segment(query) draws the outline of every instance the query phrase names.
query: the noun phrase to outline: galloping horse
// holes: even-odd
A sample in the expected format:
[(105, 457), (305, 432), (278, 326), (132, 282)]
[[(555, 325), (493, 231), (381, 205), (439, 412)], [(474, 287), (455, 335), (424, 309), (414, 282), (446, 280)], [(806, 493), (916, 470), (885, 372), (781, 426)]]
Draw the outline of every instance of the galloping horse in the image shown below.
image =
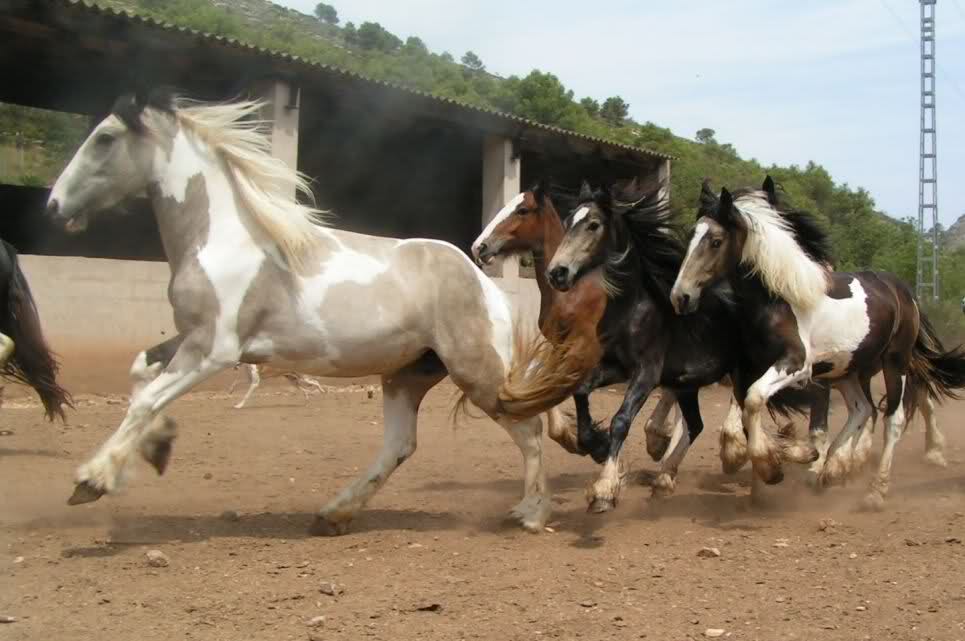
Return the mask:
[[(701, 314), (684, 319), (676, 318), (670, 303), (670, 290), (684, 256), (684, 247), (672, 222), (668, 202), (657, 193), (622, 195), (617, 201), (608, 191), (592, 191), (584, 184), (576, 210), (565, 220), (565, 235), (549, 267), (550, 284), (565, 293), (582, 279), (597, 278), (610, 294), (600, 331), (611, 359), (594, 372), (596, 379), (586, 384), (590, 389), (602, 381), (630, 380), (621, 408), (613, 418), (608, 438), (583, 420), (579, 426), (580, 445), (587, 443), (605, 463), (601, 476), (588, 491), (591, 510), (606, 511), (614, 506), (622, 486), (619, 457), (631, 424), (655, 386), (673, 389), (687, 428), (664, 454), (654, 491), (667, 494), (673, 490), (675, 474), (688, 449), (703, 429), (697, 398), (699, 388), (719, 382), (726, 375), (738, 376), (743, 361), (733, 338), (740, 330), (726, 291), (719, 289), (707, 297), (707, 304)], [(798, 411), (808, 398), (775, 398), (770, 407), (779, 412)], [(787, 444), (790, 455), (811, 461), (810, 449)]]
[[(553, 201), (548, 181), (543, 179), (531, 188), (512, 198), (494, 217), (472, 245), (472, 252), (478, 263), (490, 265), (497, 257), (529, 251), (534, 255), (535, 277), (540, 296), (539, 328), (547, 339), (562, 340), (578, 345), (577, 349), (595, 356), (603, 353), (597, 330), (607, 302), (607, 292), (598, 278), (582, 278), (564, 293), (555, 289), (548, 283), (547, 266), (555, 255), (564, 235), (563, 225)], [(672, 390), (665, 388), (646, 425), (649, 453), (656, 460), (661, 459), (670, 441), (671, 430), (666, 424), (666, 419), (676, 400)], [(591, 453), (580, 446), (575, 424), (564, 425), (561, 421), (554, 421), (556, 429), (548, 434), (569, 452), (584, 455)], [(573, 397), (580, 419), (592, 421), (589, 417), (588, 391), (581, 387)], [(634, 190), (632, 185), (626, 189)]]
[(781, 481), (781, 454), (761, 427), (761, 410), (774, 394), (814, 378), (830, 380), (843, 396), (849, 409), (846, 425), (829, 450), (820, 478), (825, 485), (839, 481), (865, 465), (872, 441), (865, 425), (874, 423), (875, 408), (870, 393), (870, 378), (882, 371), (886, 386), (885, 445), (879, 467), (863, 505), (880, 510), (888, 490), (894, 450), (907, 422), (919, 406), (925, 416), (930, 441), (941, 440), (932, 417), (933, 401), (943, 397), (957, 397), (956, 390), (965, 386), (965, 352), (960, 348), (945, 350), (905, 284), (892, 274), (881, 272), (831, 273), (826, 236), (807, 213), (788, 208), (778, 199), (773, 180), (768, 176), (761, 190), (722, 191), (716, 204), (699, 220), (692, 235), (686, 257), (672, 291), (673, 306), (680, 314), (690, 315), (707, 302), (702, 292), (722, 280), (732, 283), (743, 326), (744, 350), (752, 350), (769, 364), (759, 375), (735, 383), (735, 389), (742, 401), (748, 448), (755, 474), (769, 484)]
[(65, 407), (73, 407), (70, 394), (56, 382), (59, 364), (44, 338), (37, 309), (28, 284), (20, 266), (16, 249), (5, 241), (0, 241), (0, 376), (9, 378), (33, 388), (42, 402), (47, 419), (52, 421), (56, 416), (65, 421)]
[[(306, 179), (270, 154), (270, 140), (255, 117), (264, 105), (251, 101), (205, 105), (157, 91), (146, 97), (123, 95), (87, 138), (53, 186), (47, 212), (69, 230), (84, 229), (91, 215), (138, 192), (149, 193), (171, 270), (169, 293), (178, 335), (138, 355), (131, 371), (135, 382), (129, 409), (119, 428), (77, 472), (72, 504), (88, 502), (117, 490), (137, 450), (161, 473), (167, 464), (174, 434), (170, 421), (159, 421), (161, 410), (198, 383), (238, 363), (270, 363), (281, 369), (337, 378), (381, 374), (384, 393), (385, 441), (376, 463), (321, 510), (311, 531), (324, 534), (343, 533), (353, 517), (416, 448), (417, 410), (425, 394), (448, 374), (469, 400), (510, 432), (524, 459), (524, 497), (511, 512), (527, 530), (540, 531), (551, 509), (542, 461), (541, 421), (506, 394), (508, 380), (525, 382), (535, 363), (520, 360), (523, 345), (507, 299), (461, 250), (445, 242), (424, 239), (396, 240), (325, 228), (318, 210), (295, 201), (296, 190), (311, 195)], [(538, 363), (542, 381), (560, 369), (550, 360)]]

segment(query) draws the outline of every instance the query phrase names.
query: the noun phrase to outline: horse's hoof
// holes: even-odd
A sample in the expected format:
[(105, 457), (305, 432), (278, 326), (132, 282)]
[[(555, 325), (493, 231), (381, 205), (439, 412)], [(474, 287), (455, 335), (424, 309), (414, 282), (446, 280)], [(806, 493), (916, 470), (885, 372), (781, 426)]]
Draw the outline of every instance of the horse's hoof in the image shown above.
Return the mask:
[(154, 468), (159, 476), (163, 475), (169, 463), (173, 447), (172, 443), (169, 439), (168, 441), (161, 441), (153, 444), (143, 452), (144, 459)]
[(722, 468), (722, 472), (727, 475), (733, 475), (739, 472), (743, 468), (746, 463), (746, 459), (739, 461), (728, 460), (722, 459), (721, 462)]
[(864, 511), (879, 512), (884, 510), (884, 498), (880, 493), (872, 491), (864, 497), (860, 505), (860, 509)]
[(774, 467), (760, 478), (766, 485), (775, 485), (781, 483), (784, 478), (783, 470), (779, 467)]
[(593, 497), (589, 504), (587, 511), (590, 513), (598, 514), (610, 511), (614, 509), (616, 505), (616, 500), (611, 498)]
[(95, 487), (86, 481), (84, 481), (76, 484), (74, 491), (66, 503), (71, 506), (84, 504), (96, 501), (102, 497), (106, 492)]
[(946, 468), (948, 464), (942, 452), (937, 450), (925, 452), (923, 460), (926, 464), (939, 468)]
[(331, 537), (343, 535), (347, 533), (350, 521), (344, 521), (336, 522), (330, 521), (322, 516), (316, 516), (308, 531), (310, 536), (320, 536)]
[(675, 481), (667, 474), (660, 474), (654, 480), (651, 489), (651, 495), (653, 499), (662, 499), (667, 498), (673, 495), (675, 491)]

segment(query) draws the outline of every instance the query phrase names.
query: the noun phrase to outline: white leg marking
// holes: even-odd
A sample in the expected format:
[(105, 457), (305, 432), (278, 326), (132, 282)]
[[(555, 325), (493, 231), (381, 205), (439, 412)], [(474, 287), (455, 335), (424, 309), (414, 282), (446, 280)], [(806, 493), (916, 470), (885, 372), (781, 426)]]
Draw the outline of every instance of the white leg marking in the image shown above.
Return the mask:
[[(79, 468), (76, 475), (76, 482), (86, 484), (102, 492), (111, 493), (119, 488), (124, 474), (129, 471), (131, 455), (154, 420), (166, 405), (188, 391), (197, 384), (231, 365), (235, 359), (216, 360), (209, 357), (192, 364), (192, 368), (186, 371), (179, 370), (162, 372), (158, 377), (143, 387), (132, 399), (125, 417), (118, 429), (104, 443), (90, 460)], [(171, 363), (178, 360), (177, 354)], [(187, 363), (179, 363), (181, 368)]]
[(619, 459), (608, 457), (598, 478), (587, 490), (587, 498), (590, 510), (597, 512), (607, 511), (615, 506), (623, 487), (623, 475)]
[[(890, 485), (890, 477), (894, 451), (903, 433), (906, 419), (903, 402), (898, 403), (898, 407), (892, 416), (885, 416), (885, 443), (878, 471), (871, 483), (870, 489), (864, 500), (864, 506), (869, 509), (878, 510), (882, 509), (884, 504), (884, 498), (888, 493)], [(903, 401), (906, 378), (903, 374), (900, 378), (900, 391), (899, 398)]]
[(781, 451), (762, 427), (762, 413), (769, 398), (778, 391), (799, 381), (810, 378), (810, 365), (793, 372), (778, 371), (773, 365), (750, 388), (744, 405), (743, 422), (748, 432), (748, 450), (755, 474), (768, 483), (778, 483), (783, 477), (781, 466)]
[(740, 470), (746, 463), (748, 459), (747, 440), (743, 427), (742, 418), (742, 411), (736, 399), (732, 397), (729, 410), (724, 422), (721, 427), (719, 439), (720, 445), (720, 456), (724, 473), (733, 474)]
[(652, 459), (656, 461), (661, 460), (670, 444), (675, 423), (667, 421), (670, 411), (676, 407), (676, 395), (670, 390), (662, 387), (660, 399), (647, 421), (645, 427), (647, 450)]
[(859, 439), (859, 432), (871, 416), (872, 409), (864, 394), (856, 377), (850, 377), (835, 385), (844, 400), (849, 414), (844, 427), (829, 449), (825, 463), (819, 475), (819, 480), (822, 485), (826, 486), (841, 482), (850, 476), (854, 470), (854, 464), (857, 460), (855, 456), (855, 446)]
[(947, 467), (947, 462), (944, 455), (945, 439), (938, 426), (934, 413), (934, 402), (927, 392), (923, 392), (918, 406), (925, 424), (925, 438), (926, 448), (924, 459), (929, 464), (942, 468)]
[(688, 451), (691, 444), (688, 427), (685, 420), (681, 417), (671, 443), (661, 463), (660, 471), (654, 480), (652, 487), (652, 495), (656, 498), (670, 496), (675, 490), (675, 480), (679, 466)]
[(256, 389), (260, 386), (260, 382), (261, 380), (257, 365), (252, 364), (243, 365), (249, 381), (249, 387), (244, 397), (235, 405), (235, 409), (239, 409), (243, 408)]
[(542, 458), (542, 424), (539, 416), (514, 423), (499, 421), (502, 426), (508, 431), (521, 452), (524, 465), (524, 492), (522, 500), (510, 511), (510, 515), (520, 523), (525, 530), (536, 533), (542, 531), (551, 513), (551, 503)]

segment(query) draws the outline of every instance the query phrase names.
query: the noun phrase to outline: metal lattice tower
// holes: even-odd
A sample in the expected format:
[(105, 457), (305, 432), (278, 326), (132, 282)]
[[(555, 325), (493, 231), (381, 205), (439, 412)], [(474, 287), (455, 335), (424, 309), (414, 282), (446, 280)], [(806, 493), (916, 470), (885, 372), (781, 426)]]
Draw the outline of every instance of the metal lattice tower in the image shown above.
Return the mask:
[[(939, 245), (937, 171), (937, 137), (935, 87), (935, 18), (936, 0), (920, 0), (921, 16), (921, 96), (920, 153), (917, 266), (916, 292), (919, 300), (925, 300), (927, 294), (937, 301), (939, 297)], [(926, 238), (926, 218), (931, 222), (931, 237)]]

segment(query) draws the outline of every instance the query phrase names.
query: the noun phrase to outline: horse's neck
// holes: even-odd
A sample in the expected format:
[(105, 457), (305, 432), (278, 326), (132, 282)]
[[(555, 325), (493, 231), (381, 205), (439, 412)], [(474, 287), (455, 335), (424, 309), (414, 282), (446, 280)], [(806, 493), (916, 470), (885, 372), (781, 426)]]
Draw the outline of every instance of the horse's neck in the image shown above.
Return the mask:
[(559, 293), (549, 283), (546, 276), (548, 265), (552, 260), (561, 243), (563, 235), (562, 223), (555, 209), (551, 204), (547, 204), (542, 215), (543, 225), (543, 239), (542, 246), (533, 250), (535, 275), (540, 296), (539, 326), (542, 327)]
[(240, 233), (246, 235), (239, 213), (231, 181), (221, 160), (208, 146), (178, 129), (169, 153), (159, 152), (155, 168), (156, 180), (148, 187), (162, 242), (173, 274), (187, 258), (195, 254), (210, 242), (237, 242)]

